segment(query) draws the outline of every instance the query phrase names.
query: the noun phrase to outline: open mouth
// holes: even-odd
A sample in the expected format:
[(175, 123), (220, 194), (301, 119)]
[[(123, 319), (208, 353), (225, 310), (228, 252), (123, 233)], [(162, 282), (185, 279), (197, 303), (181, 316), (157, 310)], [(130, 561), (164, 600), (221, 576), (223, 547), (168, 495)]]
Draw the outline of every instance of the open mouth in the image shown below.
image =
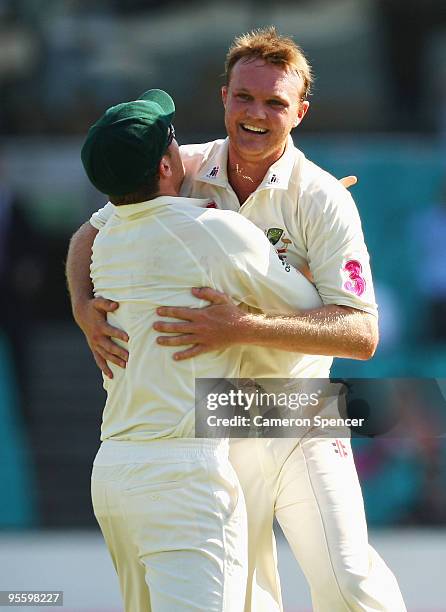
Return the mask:
[(243, 123), (245, 124), (240, 124), (241, 128), (246, 132), (252, 134), (256, 134), (260, 135), (265, 134), (269, 131), (265, 128), (262, 128), (249, 124)]

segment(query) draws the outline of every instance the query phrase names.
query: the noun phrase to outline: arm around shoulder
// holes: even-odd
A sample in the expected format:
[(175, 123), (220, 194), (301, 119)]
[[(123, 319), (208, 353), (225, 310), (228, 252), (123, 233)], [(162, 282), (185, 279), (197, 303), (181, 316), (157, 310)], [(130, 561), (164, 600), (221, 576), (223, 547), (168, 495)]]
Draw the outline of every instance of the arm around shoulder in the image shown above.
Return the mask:
[(374, 355), (378, 342), (378, 331), (377, 318), (372, 314), (349, 307), (329, 304), (321, 307), (294, 315), (278, 315), (250, 314), (245, 316), (238, 326), (238, 343), (274, 348), (286, 351), (362, 360), (368, 360)]

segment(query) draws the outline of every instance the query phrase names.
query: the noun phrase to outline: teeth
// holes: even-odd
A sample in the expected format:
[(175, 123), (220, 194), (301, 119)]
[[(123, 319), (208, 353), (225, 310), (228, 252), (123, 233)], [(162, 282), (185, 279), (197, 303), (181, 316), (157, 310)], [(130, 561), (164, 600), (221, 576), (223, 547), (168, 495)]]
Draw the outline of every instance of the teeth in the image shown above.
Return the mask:
[(246, 124), (242, 124), (242, 127), (247, 130), (260, 133), (266, 133), (267, 131), (266, 129)]

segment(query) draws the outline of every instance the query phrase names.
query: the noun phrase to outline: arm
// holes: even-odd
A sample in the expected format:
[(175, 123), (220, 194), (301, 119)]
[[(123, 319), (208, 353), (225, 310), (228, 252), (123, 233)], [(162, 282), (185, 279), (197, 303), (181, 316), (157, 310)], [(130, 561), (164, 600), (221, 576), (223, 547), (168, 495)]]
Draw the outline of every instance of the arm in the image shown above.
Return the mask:
[(90, 274), (91, 251), (94, 240), (98, 231), (90, 223), (86, 221), (73, 236), (70, 242), (66, 265), (66, 277), (72, 305), (74, 319), (84, 333), (97, 365), (107, 377), (112, 378), (112, 373), (107, 364), (107, 360), (124, 368), (129, 353), (109, 339), (115, 337), (128, 342), (128, 337), (123, 331), (113, 327), (107, 323), (106, 314), (117, 309), (119, 304), (102, 298), (94, 298)]
[(373, 356), (378, 342), (378, 328), (376, 316), (348, 307), (333, 305), (324, 306), (294, 315), (281, 315), (253, 314), (242, 311), (225, 295), (208, 288), (192, 289), (196, 297), (210, 301), (211, 306), (200, 309), (192, 309), (173, 307), (162, 307), (157, 309), (157, 315), (182, 319), (183, 323), (158, 321), (153, 326), (158, 331), (181, 334), (177, 336), (161, 336), (157, 340), (160, 345), (175, 346), (193, 345), (192, 347), (175, 354), (174, 358), (178, 360), (186, 359), (200, 354), (238, 344), (249, 344), (302, 353), (366, 360)]
[(90, 269), (92, 246), (95, 238), (98, 232), (89, 222), (85, 222), (71, 238), (68, 251), (66, 265), (66, 271), (67, 283), (70, 296), (74, 319), (82, 329), (82, 313), (83, 307), (87, 301), (93, 298), (93, 288), (90, 276)]
[(364, 360), (370, 359), (374, 354), (378, 341), (378, 330), (376, 317), (367, 313), (347, 307), (332, 305), (328, 305), (299, 315), (284, 316), (256, 314), (246, 316), (241, 319), (237, 328), (237, 343), (276, 348), (287, 351), (318, 355), (323, 355)]
[[(369, 359), (374, 353), (378, 340), (378, 330), (372, 283), (368, 260), (368, 254), (363, 240), (360, 222), (353, 201), (341, 191), (335, 189), (333, 198), (327, 200), (323, 211), (314, 206), (308, 208), (315, 217), (307, 222), (308, 253), (311, 269), (319, 292), (323, 297), (325, 305), (293, 315), (250, 315), (237, 311), (220, 296), (218, 301), (215, 293), (207, 289), (199, 296), (217, 305), (206, 308), (201, 314), (181, 309), (162, 308), (157, 311), (159, 315), (183, 319), (189, 323), (156, 322), (155, 328), (159, 331), (186, 334), (186, 336), (158, 339), (161, 344), (176, 346), (193, 343), (194, 347), (176, 354), (177, 358), (186, 358), (231, 344), (245, 343), (313, 354), (361, 359)], [(355, 264), (360, 267), (351, 270), (348, 264)], [(361, 264), (356, 261), (356, 257), (360, 258)]]

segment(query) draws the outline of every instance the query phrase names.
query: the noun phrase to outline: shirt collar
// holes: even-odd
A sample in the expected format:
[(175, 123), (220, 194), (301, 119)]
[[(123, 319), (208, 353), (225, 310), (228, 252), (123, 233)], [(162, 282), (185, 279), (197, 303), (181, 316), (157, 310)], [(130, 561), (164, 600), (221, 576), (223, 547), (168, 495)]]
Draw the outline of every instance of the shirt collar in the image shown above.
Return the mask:
[(229, 138), (226, 139), (217, 144), (217, 146), (212, 148), (213, 149), (208, 157), (204, 158), (197, 174), (195, 180), (223, 187), (228, 187), (227, 165), (228, 155)]
[(185, 197), (171, 196), (160, 196), (153, 199), (134, 204), (122, 205), (117, 206), (113, 204), (114, 211), (116, 215), (122, 218), (127, 218), (138, 215), (145, 212), (155, 212), (167, 205), (177, 204), (181, 206), (191, 205), (194, 206), (205, 207), (208, 199), (189, 198)]
[(288, 189), (289, 182), (294, 165), (295, 159), (295, 150), (294, 143), (290, 135), (288, 138), (285, 150), (282, 156), (273, 164), (269, 168), (261, 184), (259, 185), (258, 190), (269, 189)]
[[(223, 187), (228, 187), (227, 165), (228, 157), (229, 138), (226, 138), (222, 143), (215, 147), (209, 157), (204, 159), (196, 176), (195, 180)], [(261, 183), (256, 191), (267, 189), (287, 189), (294, 165), (295, 157), (295, 149), (293, 139), (289, 135), (284, 153), (281, 158), (271, 165)]]

